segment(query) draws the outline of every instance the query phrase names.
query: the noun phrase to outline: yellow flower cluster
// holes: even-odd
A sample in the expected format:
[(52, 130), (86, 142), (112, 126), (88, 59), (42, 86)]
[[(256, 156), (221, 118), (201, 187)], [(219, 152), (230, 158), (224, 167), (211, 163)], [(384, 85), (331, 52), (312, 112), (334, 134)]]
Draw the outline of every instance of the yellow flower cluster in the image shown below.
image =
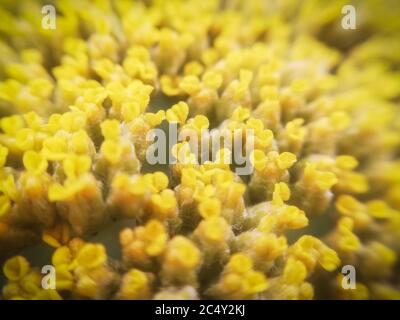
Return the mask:
[(86, 298), (99, 299), (105, 298), (109, 295), (112, 288), (119, 280), (119, 275), (107, 265), (107, 255), (104, 246), (99, 244), (86, 243), (79, 238), (75, 238), (70, 241), (68, 245), (57, 248), (54, 252), (51, 261), (56, 270), (56, 290), (63, 292), (69, 292), (73, 296)]
[[(56, 0), (56, 29), (42, 28), (42, 1), (2, 1), (0, 6), (0, 260), (4, 277), (0, 277), (1, 299), (356, 299), (400, 299), (399, 267), (400, 241), (400, 81), (399, 6), (375, 1), (357, 1), (357, 30), (340, 29), (344, 1), (182, 0), (160, 1)], [(163, 129), (175, 126), (183, 140), (165, 142), (175, 162), (151, 166), (147, 157), (154, 129)], [(44, 289), (39, 264), (22, 256), (21, 248), (33, 252), (39, 243), (53, 249), (50, 263), (55, 269), (55, 289)], [(252, 170), (247, 176), (238, 173), (237, 149), (248, 156)], [(350, 265), (356, 270), (355, 288), (345, 288), (342, 267)], [(119, 246), (109, 244), (119, 238)], [(217, 138), (221, 144), (213, 150)], [(249, 151), (246, 142), (255, 146)]]
[(27, 299), (34, 300), (61, 300), (62, 298), (56, 290), (52, 289), (46, 289), (42, 288), (42, 276), (38, 269), (32, 268), (27, 260), (21, 256), (16, 256), (8, 260), (7, 260), (3, 267), (3, 272), (8, 281), (8, 282), (3, 288), (3, 295), (5, 299), (16, 300), (23, 300)]

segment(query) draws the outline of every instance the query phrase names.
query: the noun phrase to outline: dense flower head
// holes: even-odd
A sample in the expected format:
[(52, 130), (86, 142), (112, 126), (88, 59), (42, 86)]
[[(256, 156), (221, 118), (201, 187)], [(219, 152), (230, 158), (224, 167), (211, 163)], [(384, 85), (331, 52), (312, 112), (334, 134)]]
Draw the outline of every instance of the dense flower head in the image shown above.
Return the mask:
[[(395, 1), (353, 1), (357, 12), (357, 30), (341, 28), (343, 1), (183, 0), (151, 1), (71, 0), (49, 1), (56, 10), (55, 29), (47, 26), (41, 11), (46, 2), (3, 0), (0, 6), (0, 260), (3, 274), (1, 298), (8, 299), (400, 299), (399, 267), (400, 243), (400, 81), (399, 4)], [(164, 156), (175, 161), (155, 165), (148, 159), (153, 132), (174, 128), (183, 139), (158, 142), (171, 150)], [(44, 289), (39, 264), (22, 254), (39, 255), (42, 246), (53, 251), (47, 263), (55, 267), (55, 288)], [(234, 155), (237, 150), (248, 153), (252, 171), (246, 175), (236, 170), (240, 165)], [(351, 265), (356, 271), (355, 289), (346, 290), (344, 269)], [(221, 142), (212, 154), (206, 153), (216, 140)]]

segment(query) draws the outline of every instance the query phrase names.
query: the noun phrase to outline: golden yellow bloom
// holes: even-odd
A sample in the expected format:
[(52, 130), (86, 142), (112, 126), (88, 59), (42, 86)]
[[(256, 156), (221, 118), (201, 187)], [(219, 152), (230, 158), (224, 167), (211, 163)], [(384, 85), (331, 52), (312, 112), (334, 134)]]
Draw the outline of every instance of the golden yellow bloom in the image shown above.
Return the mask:
[(210, 289), (210, 295), (220, 295), (226, 299), (248, 299), (265, 290), (268, 288), (268, 283), (266, 278), (263, 273), (253, 270), (253, 265), (251, 260), (247, 255), (240, 253), (232, 255), (229, 261), (225, 267), (221, 277), (217, 283), (212, 287)]
[(122, 247), (123, 259), (124, 263), (129, 266), (134, 265), (140, 266), (143, 268), (152, 268), (156, 260), (153, 258), (159, 257), (165, 250), (167, 245), (168, 235), (164, 225), (157, 220), (151, 220), (144, 226), (140, 226), (132, 230), (130, 229), (125, 229), (120, 232), (120, 242)]
[(199, 249), (188, 239), (182, 236), (176, 236), (170, 240), (167, 246), (165, 255), (162, 261), (163, 261), (161, 273), (161, 278), (164, 284), (196, 284), (197, 280), (197, 275), (196, 268), (198, 268), (201, 262), (201, 255)]
[(120, 299), (134, 300), (141, 299), (149, 299), (151, 296), (151, 289), (149, 276), (143, 272), (137, 269), (130, 269), (123, 277), (121, 286), (119, 291), (116, 296)]
[(6, 277), (10, 280), (19, 280), (23, 278), (27, 273), (28, 272), (30, 267), (28, 261), (24, 258), (20, 256), (17, 256), (12, 259), (8, 260), (4, 265), (3, 267), (3, 271)]
[[(40, 13), (45, 0), (7, 1), (0, 3), (0, 260), (4, 260), (1, 299), (399, 299), (400, 211), (400, 82), (399, 5), (380, 1), (357, 1), (356, 31), (341, 28), (343, 0), (319, 1), (212, 0), (130, 1), (53, 0), (57, 15), (55, 29), (41, 28)], [(56, 268), (56, 289), (42, 289), (40, 266), (28, 262), (23, 253), (32, 256), (35, 245), (53, 250), (48, 262)], [(353, 266), (356, 271), (355, 289), (345, 290), (343, 266)], [(163, 160), (155, 165), (151, 155)], [(118, 237), (121, 256), (114, 244)]]

